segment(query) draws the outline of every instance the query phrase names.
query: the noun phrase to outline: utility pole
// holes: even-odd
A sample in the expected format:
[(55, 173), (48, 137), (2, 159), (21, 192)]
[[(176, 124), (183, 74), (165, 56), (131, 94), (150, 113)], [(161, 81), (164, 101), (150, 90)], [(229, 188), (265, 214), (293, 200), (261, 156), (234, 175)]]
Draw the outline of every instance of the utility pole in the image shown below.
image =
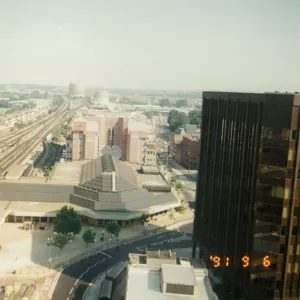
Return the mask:
[(107, 249), (106, 255), (107, 253), (106, 262), (106, 275), (107, 277), (108, 269), (108, 257), (109, 259), (108, 250), (108, 246), (111, 240), (112, 239), (108, 239), (107, 242), (107, 247), (106, 251)]

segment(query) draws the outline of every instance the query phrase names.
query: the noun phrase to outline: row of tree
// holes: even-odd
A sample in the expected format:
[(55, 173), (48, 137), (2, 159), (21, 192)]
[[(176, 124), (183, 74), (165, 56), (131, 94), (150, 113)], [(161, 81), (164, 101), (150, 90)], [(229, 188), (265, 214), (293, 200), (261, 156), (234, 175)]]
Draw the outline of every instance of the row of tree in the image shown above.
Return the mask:
[(167, 98), (164, 98), (159, 100), (159, 105), (163, 107), (169, 107), (174, 106), (178, 108), (185, 107), (189, 106), (188, 105), (188, 101), (185, 99), (181, 99), (174, 102), (176, 103), (172, 102), (169, 102), (171, 101)]
[(172, 132), (174, 132), (181, 127), (182, 127), (187, 124), (191, 124), (196, 125), (200, 128), (201, 120), (201, 112), (200, 110), (196, 110), (190, 111), (188, 115), (187, 114), (183, 112), (179, 112), (179, 111), (174, 109), (172, 110), (171, 110), (168, 116), (168, 120), (169, 128)]
[[(62, 250), (66, 245), (72, 237), (72, 236), (80, 233), (82, 229), (82, 223), (80, 215), (71, 207), (64, 206), (58, 211), (54, 220), (54, 230), (55, 234), (51, 244), (52, 245)], [(87, 246), (92, 243), (95, 243), (96, 239), (96, 233), (93, 228), (88, 228), (83, 232), (82, 237), (83, 241), (85, 242)], [(120, 231), (120, 227), (116, 221), (110, 221), (106, 226), (106, 230), (108, 234), (113, 235), (117, 237)], [(104, 238), (102, 235), (101, 239), (103, 240)]]

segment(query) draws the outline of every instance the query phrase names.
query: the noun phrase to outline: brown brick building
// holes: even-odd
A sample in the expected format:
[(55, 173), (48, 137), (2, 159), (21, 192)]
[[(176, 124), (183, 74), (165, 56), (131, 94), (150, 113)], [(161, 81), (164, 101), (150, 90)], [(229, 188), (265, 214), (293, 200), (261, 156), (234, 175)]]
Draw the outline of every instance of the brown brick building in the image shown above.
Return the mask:
[(182, 165), (186, 168), (190, 170), (197, 169), (199, 165), (200, 149), (200, 143), (199, 141), (200, 135), (194, 135), (191, 134), (183, 136), (182, 143)]

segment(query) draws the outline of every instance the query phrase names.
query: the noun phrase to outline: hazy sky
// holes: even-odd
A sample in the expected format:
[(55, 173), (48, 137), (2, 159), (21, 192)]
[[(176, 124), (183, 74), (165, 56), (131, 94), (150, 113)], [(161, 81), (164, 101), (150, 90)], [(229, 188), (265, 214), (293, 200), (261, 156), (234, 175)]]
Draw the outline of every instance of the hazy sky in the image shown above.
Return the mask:
[(85, 85), (112, 88), (169, 89), (201, 89), (271, 91), (300, 91), (300, 0), (238, 0), (234, 1), (192, 0), (27, 0), (0, 0), (0, 83), (30, 83), (66, 85), (70, 82), (77, 82)]

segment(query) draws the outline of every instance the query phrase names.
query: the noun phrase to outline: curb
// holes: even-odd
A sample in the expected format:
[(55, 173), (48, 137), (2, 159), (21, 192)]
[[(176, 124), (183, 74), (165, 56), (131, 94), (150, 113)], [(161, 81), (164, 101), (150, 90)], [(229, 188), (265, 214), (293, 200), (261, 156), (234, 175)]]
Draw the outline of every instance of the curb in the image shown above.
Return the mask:
[[(184, 220), (168, 226), (157, 229), (157, 232), (150, 232), (146, 234), (134, 236), (129, 238), (127, 238), (120, 240), (120, 244), (124, 243), (133, 242), (141, 240), (150, 236), (154, 236), (156, 235), (175, 228), (189, 224), (193, 222), (193, 218), (191, 217), (190, 219)], [(53, 268), (51, 273), (54, 271), (60, 273), (64, 267), (65, 267), (73, 263), (82, 259), (82, 258), (90, 256), (102, 251), (104, 246), (106, 251), (105, 243), (103, 245), (97, 248), (96, 247), (89, 252), (79, 255), (73, 259), (70, 260), (65, 262), (58, 263), (56, 267)], [(115, 245), (111, 245), (107, 248), (110, 249), (115, 247)], [(24, 277), (29, 277), (26, 275), (21, 275), (21, 274), (17, 276)], [(3, 273), (4, 276), (7, 272), (11, 271), (7, 271)], [(38, 277), (42, 277), (48, 274), (44, 274), (44, 275)], [(2, 274), (1, 272), (0, 275)]]
[[(124, 243), (133, 242), (141, 240), (150, 236), (156, 235), (164, 232), (168, 230), (172, 230), (175, 227), (179, 227), (193, 222), (193, 217), (190, 217), (192, 218), (183, 221), (177, 222), (174, 224), (164, 227), (157, 229), (157, 232), (151, 232), (146, 234), (134, 236), (129, 238), (127, 238), (120, 240), (120, 244)], [(103, 245), (97, 248), (91, 249), (91, 251), (78, 256), (68, 262), (63, 262), (58, 264), (58, 266), (54, 269), (59, 270), (60, 270), (65, 267), (72, 264), (77, 261), (81, 260), (82, 258), (90, 256), (100, 252), (106, 250), (106, 248), (104, 243)], [(115, 247), (115, 245), (110, 245), (107, 249), (111, 249)], [(101, 249), (104, 247), (105, 249)]]
[(85, 291), (83, 295), (83, 298), (81, 299), (85, 300), (87, 296), (88, 292), (90, 288), (90, 286), (88, 286)]

